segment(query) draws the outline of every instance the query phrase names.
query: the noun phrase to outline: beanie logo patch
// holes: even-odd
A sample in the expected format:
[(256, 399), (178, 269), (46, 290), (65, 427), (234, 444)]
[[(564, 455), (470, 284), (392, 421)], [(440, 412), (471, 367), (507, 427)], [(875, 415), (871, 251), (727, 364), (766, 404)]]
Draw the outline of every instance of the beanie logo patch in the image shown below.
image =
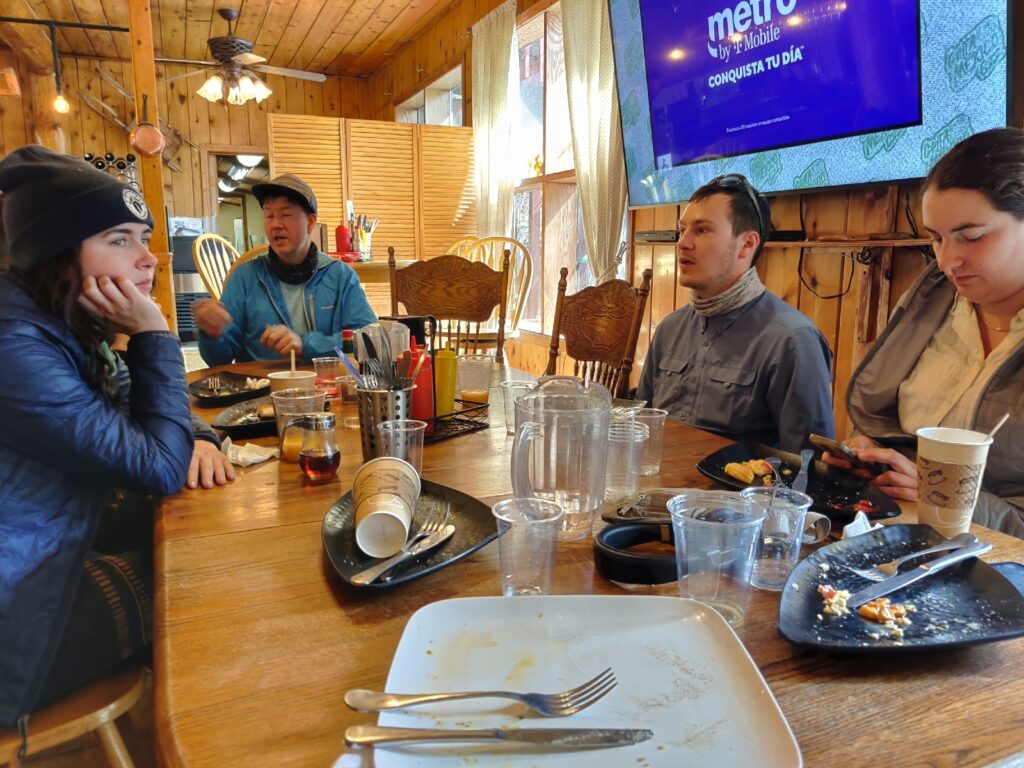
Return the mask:
[(141, 220), (146, 220), (149, 216), (149, 209), (142, 196), (136, 191), (132, 189), (124, 189), (122, 193), (125, 204), (129, 211), (137, 218)]

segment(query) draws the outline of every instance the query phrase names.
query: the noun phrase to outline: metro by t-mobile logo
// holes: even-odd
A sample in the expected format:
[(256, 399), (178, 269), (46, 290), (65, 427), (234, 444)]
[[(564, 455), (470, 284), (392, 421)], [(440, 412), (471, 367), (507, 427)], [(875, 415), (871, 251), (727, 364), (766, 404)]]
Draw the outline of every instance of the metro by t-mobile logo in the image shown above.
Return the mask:
[(740, 0), (733, 9), (727, 8), (708, 17), (709, 40), (707, 44), (709, 54), (714, 58), (728, 58), (726, 47), (724, 56), (719, 56), (723, 49), (716, 42), (723, 40), (728, 41), (736, 32), (745, 33), (752, 25), (756, 28), (772, 21), (773, 7), (779, 16), (787, 16), (795, 10), (798, 0)]

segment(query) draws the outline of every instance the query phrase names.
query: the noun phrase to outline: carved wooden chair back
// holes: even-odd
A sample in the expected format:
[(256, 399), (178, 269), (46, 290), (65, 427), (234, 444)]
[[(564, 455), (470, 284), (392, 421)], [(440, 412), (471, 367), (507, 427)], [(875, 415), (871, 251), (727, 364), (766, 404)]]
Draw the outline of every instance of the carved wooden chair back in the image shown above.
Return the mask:
[(196, 238), (193, 244), (193, 258), (200, 276), (209, 294), (216, 300), (220, 298), (227, 275), (233, 264), (239, 257), (238, 251), (224, 238), (218, 235), (210, 233), (205, 233)]
[[(511, 259), (508, 288), (508, 333), (517, 331), (531, 283), (533, 271), (532, 258), (528, 248), (518, 240), (504, 237), (486, 237), (478, 240), (463, 255), (469, 260), (482, 262), (496, 270), (500, 269), (505, 252), (511, 252)], [(496, 325), (496, 317), (492, 316), (491, 323)]]
[[(500, 270), (495, 270), (482, 263), (451, 255), (440, 256), (397, 269), (394, 248), (388, 247), (391, 296), (391, 315), (398, 316), (400, 302), (408, 315), (431, 315), (438, 319), (438, 331), (444, 342), (458, 353), (475, 353), (495, 349), (496, 362), (503, 363), (504, 330), (507, 306), (507, 285), (510, 256), (506, 253)], [(483, 327), (497, 306), (499, 321), (495, 333)]]
[(553, 322), (551, 347), (546, 375), (554, 375), (557, 370), (560, 338), (564, 337), (568, 357), (573, 359), (573, 375), (603, 384), (617, 397), (624, 397), (627, 391), (639, 334), (650, 289), (652, 270), (645, 269), (640, 287), (635, 288), (624, 280), (612, 280), (601, 285), (588, 287), (571, 296), (565, 296), (568, 269), (562, 267)]
[(242, 264), (267, 252), (269, 248), (268, 244), (264, 244), (250, 249), (238, 258), (231, 266), (223, 282), (226, 284), (237, 267)]

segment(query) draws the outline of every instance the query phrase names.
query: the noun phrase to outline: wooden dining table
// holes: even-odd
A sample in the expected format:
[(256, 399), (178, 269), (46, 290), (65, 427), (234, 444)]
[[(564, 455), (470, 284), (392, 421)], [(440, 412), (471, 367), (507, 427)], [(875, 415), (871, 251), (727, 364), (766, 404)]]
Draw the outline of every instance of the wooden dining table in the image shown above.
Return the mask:
[[(237, 480), (223, 487), (183, 491), (164, 500), (157, 514), (154, 666), (156, 735), (159, 764), (170, 766), (330, 766), (345, 750), (343, 735), (347, 725), (374, 722), (375, 716), (349, 710), (342, 701), (346, 690), (357, 687), (383, 690), (395, 649), (408, 619), (420, 607), (447, 598), (500, 595), (497, 544), (491, 544), (444, 569), (392, 589), (349, 588), (334, 571), (322, 548), (321, 528), (326, 509), (350, 489), (353, 475), (362, 462), (358, 430), (338, 429), (342, 460), (336, 481), (316, 486), (302, 482), (298, 465), (275, 460), (239, 470)], [(778, 633), (779, 593), (754, 590), (739, 636), (770, 687), (794, 733), (807, 766), (1024, 766), (1024, 638), (950, 651), (896, 655), (835, 655), (794, 647)], [(491, 503), (510, 494), (510, 446), (500, 401), (491, 401), (490, 428), (425, 447), (422, 476)], [(728, 440), (670, 420), (666, 426), (661, 474), (644, 479), (644, 486), (712, 487), (694, 467), (700, 459), (728, 444)], [(677, 584), (624, 588), (595, 572), (591, 541), (559, 542), (552, 588), (553, 594), (678, 594)], [(993, 545), (987, 561), (1024, 561), (1024, 541), (975, 526), (973, 532)], [(265, 363), (225, 367), (252, 375), (268, 370)], [(913, 504), (908, 504), (895, 522), (916, 522)], [(194, 407), (195, 413), (211, 422), (219, 410)]]

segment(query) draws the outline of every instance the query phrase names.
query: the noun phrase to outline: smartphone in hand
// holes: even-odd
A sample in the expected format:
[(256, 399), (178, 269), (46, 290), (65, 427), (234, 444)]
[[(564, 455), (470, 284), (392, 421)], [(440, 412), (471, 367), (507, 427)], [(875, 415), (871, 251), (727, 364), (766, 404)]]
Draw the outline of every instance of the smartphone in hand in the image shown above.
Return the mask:
[(880, 465), (863, 461), (859, 458), (853, 449), (833, 439), (814, 434), (810, 434), (808, 438), (811, 444), (840, 458), (850, 462), (854, 467), (869, 472), (873, 477), (881, 474), (884, 470)]

